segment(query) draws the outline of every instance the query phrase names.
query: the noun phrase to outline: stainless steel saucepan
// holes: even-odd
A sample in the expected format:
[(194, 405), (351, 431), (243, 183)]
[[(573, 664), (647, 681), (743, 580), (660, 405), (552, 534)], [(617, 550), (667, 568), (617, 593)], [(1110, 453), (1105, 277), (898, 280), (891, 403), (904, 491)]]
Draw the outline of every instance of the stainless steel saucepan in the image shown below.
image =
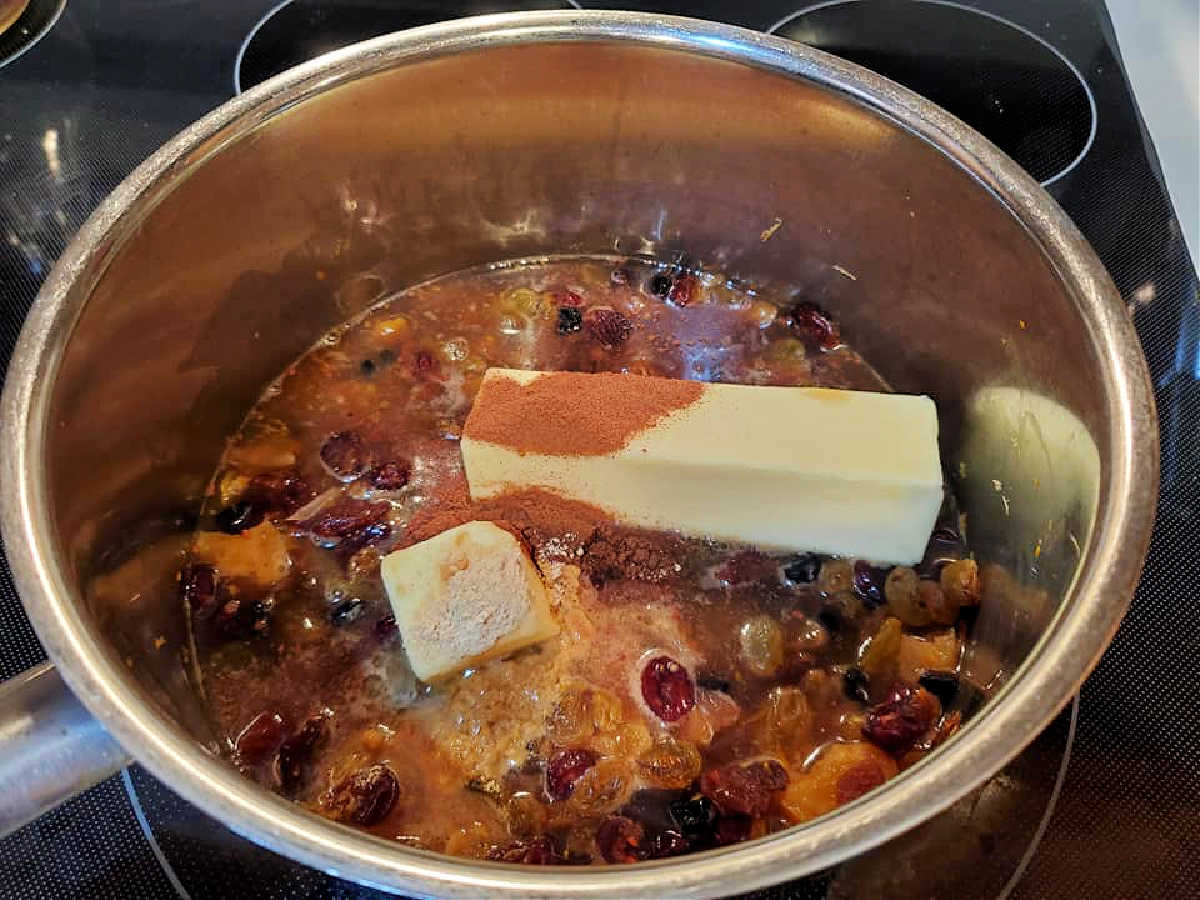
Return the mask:
[[(1147, 371), (1123, 304), (1091, 249), (1046, 192), (990, 143), (929, 102), (866, 70), (794, 43), (724, 25), (626, 12), (554, 12), (492, 16), (407, 31), (331, 53), (252, 89), (188, 128), (135, 171), (90, 218), (51, 273), (26, 323), (3, 397), (3, 531), (6, 550), (27, 610), (55, 666), (0, 688), (0, 813), (9, 828), (121, 764), (124, 750), (185, 798), (249, 838), (312, 866), (387, 889), (452, 896), (696, 896), (734, 893), (826, 867), (907, 830), (969, 791), (1021, 750), (1068, 700), (1103, 651), (1128, 604), (1144, 558), (1157, 494), (1157, 431)], [(941, 412), (943, 454), (969, 518), (973, 545), (992, 578), (963, 669), (991, 698), (953, 741), (871, 794), (810, 824), (736, 847), (632, 867), (543, 870), (456, 859), (406, 848), (318, 818), (246, 781), (222, 757), (187, 672), (180, 605), (155, 589), (228, 435), (267, 382), (324, 331), (379, 294), (477, 263), (556, 253), (648, 253), (666, 257), (678, 252), (733, 274), (786, 281), (838, 314), (850, 339), (898, 390), (932, 394)], [(141, 565), (146, 591), (113, 592), (109, 569)]]

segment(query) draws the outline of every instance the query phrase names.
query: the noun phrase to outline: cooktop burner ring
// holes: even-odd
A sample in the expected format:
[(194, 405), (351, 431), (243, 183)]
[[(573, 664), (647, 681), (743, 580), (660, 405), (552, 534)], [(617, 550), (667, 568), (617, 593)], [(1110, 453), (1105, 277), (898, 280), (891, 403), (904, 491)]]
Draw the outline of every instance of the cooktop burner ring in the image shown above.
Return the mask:
[[(821, 0), (786, 15), (767, 28), (768, 33), (800, 41), (866, 66), (926, 96), (993, 141), (1047, 188), (1074, 170), (1091, 150), (1097, 134), (1098, 108), (1092, 87), (1077, 66), (1047, 39), (999, 14), (950, 0)], [(899, 45), (887, 46), (887, 40), (897, 40), (903, 29), (880, 26), (880, 18), (901, 13), (909, 26), (915, 12), (924, 8), (927, 14), (937, 13), (927, 25), (951, 31), (938, 17), (959, 18), (958, 25), (987, 23), (980, 50), (989, 49), (989, 41), (1008, 42), (1012, 51), (1030, 54), (1026, 60), (1013, 58), (1004, 62), (1028, 65), (1024, 72), (1055, 78), (1059, 99), (1071, 101), (1067, 104), (1051, 102), (1045, 91), (1019, 94), (1038, 86), (1038, 79), (1001, 74), (988, 86), (980, 78), (992, 77), (985, 64), (966, 73), (967, 77), (926, 80), (955, 66), (955, 53), (963, 50), (957, 43), (936, 45), (936, 36), (927, 32), (915, 36), (928, 42), (925, 52), (905, 56)], [(872, 19), (855, 21), (854, 38), (859, 39), (864, 27), (876, 26), (885, 38), (876, 48), (859, 43), (840, 48), (832, 38), (840, 25), (846, 35), (855, 10), (874, 7)], [(1005, 91), (1016, 112), (1001, 121), (1006, 109), (1000, 96), (990, 97), (986, 109), (979, 91), (971, 98), (952, 88), (969, 83), (972, 77), (980, 86)], [(804, 28), (804, 18), (824, 13), (826, 33)], [(1023, 136), (1003, 131), (1011, 120), (1034, 124)], [(1038, 146), (1054, 145), (1049, 161), (1038, 158)], [(980, 54), (967, 52), (968, 59), (977, 60)]]
[[(287, 64), (281, 66), (266, 59), (260, 60), (255, 55), (260, 43), (270, 38), (268, 31), (273, 28), (287, 28), (280, 18), (297, 11), (303, 6), (309, 6), (315, 15), (321, 15), (324, 8), (346, 7), (355, 5), (323, 0), (281, 0), (256, 21), (239, 46), (233, 68), (233, 85), (235, 94), (240, 94), (245, 90), (286, 68), (351, 43), (392, 32), (467, 16), (527, 9), (582, 9), (579, 0), (499, 0), (460, 0), (438, 5), (445, 9), (434, 12), (406, 12), (393, 8), (377, 8), (375, 12), (383, 27), (373, 28), (368, 20), (360, 20), (352, 26), (353, 36), (348, 41), (336, 36), (332, 44), (315, 53), (302, 52), (300, 56), (285, 57)], [(267, 74), (253, 69), (264, 65), (271, 69)], [(293, 47), (285, 45), (275, 49), (285, 52)], [(269, 49), (261, 48), (263, 52), (271, 53)]]

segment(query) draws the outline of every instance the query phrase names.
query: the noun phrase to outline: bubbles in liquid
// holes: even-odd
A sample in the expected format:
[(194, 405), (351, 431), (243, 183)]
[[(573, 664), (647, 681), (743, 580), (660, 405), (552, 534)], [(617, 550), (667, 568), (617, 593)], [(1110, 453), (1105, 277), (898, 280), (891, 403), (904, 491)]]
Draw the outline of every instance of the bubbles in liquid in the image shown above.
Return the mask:
[(446, 341), (443, 345), (443, 351), (447, 360), (451, 362), (459, 362), (466, 358), (470, 350), (469, 345), (466, 339), (462, 337), (457, 337)]
[(501, 333), (507, 335), (511, 336), (520, 334), (525, 331), (528, 322), (522, 317), (510, 315), (505, 315), (500, 318), (498, 327)]

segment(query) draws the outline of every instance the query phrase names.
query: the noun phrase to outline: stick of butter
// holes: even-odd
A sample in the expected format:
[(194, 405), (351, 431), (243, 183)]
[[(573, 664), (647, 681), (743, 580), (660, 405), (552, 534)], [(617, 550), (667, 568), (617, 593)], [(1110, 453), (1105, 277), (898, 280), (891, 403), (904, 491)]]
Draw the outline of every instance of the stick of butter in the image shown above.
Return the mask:
[(518, 538), (493, 522), (476, 521), (452, 528), (429, 539), (386, 555), (381, 562), (381, 575), (411, 667), (418, 678), (428, 681), (507, 655), (559, 633), (540, 576)]
[(688, 535), (753, 544), (763, 549), (813, 551), (899, 565), (920, 560), (942, 501), (936, 408), (929, 397), (813, 388), (729, 385), (630, 375), (488, 369), (463, 430), (461, 449), (472, 498), (482, 499), (521, 489), (541, 488), (600, 507), (627, 525), (676, 530)]

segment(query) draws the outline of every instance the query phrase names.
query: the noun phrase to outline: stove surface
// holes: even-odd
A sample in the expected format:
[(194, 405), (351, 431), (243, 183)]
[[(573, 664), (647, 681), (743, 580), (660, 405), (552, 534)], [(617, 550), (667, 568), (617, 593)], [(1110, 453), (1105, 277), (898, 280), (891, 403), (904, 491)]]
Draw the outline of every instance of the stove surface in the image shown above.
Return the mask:
[[(71, 1), (43, 36), (0, 34), (0, 109), (0, 363), (7, 363), (27, 309), (52, 263), (92, 209), (136, 164), (179, 129), (240, 90), (317, 53), (388, 31), (479, 12), (566, 7), (638, 8), (725, 21), (811, 43), (877, 70), (931, 97), (985, 133), (1043, 182), (1096, 248), (1125, 299), (1138, 328), (1155, 382), (1162, 430), (1162, 485), (1158, 523), (1142, 585), (1115, 642), (1073, 703), (1034, 744), (980, 790), (925, 826), (835, 870), (761, 892), (763, 898), (1185, 896), (1199, 890), (1200, 722), (1191, 693), (1200, 641), (1187, 621), (1198, 609), (1191, 587), (1200, 581), (1200, 548), (1193, 536), (1200, 467), (1200, 312), (1197, 280), (1121, 66), (1104, 7), (1077, 0), (837, 0), (816, 4), (802, 0), (665, 0), (661, 3), (549, 0), (293, 0), (272, 7), (269, 0)], [(382, 897), (251, 845), (193, 808), (136, 765), (0, 842), (0, 896), (27, 900), (70, 897)], [(0, 558), (0, 679), (44, 659)], [(45, 17), (61, 3), (32, 0), (27, 11)]]

